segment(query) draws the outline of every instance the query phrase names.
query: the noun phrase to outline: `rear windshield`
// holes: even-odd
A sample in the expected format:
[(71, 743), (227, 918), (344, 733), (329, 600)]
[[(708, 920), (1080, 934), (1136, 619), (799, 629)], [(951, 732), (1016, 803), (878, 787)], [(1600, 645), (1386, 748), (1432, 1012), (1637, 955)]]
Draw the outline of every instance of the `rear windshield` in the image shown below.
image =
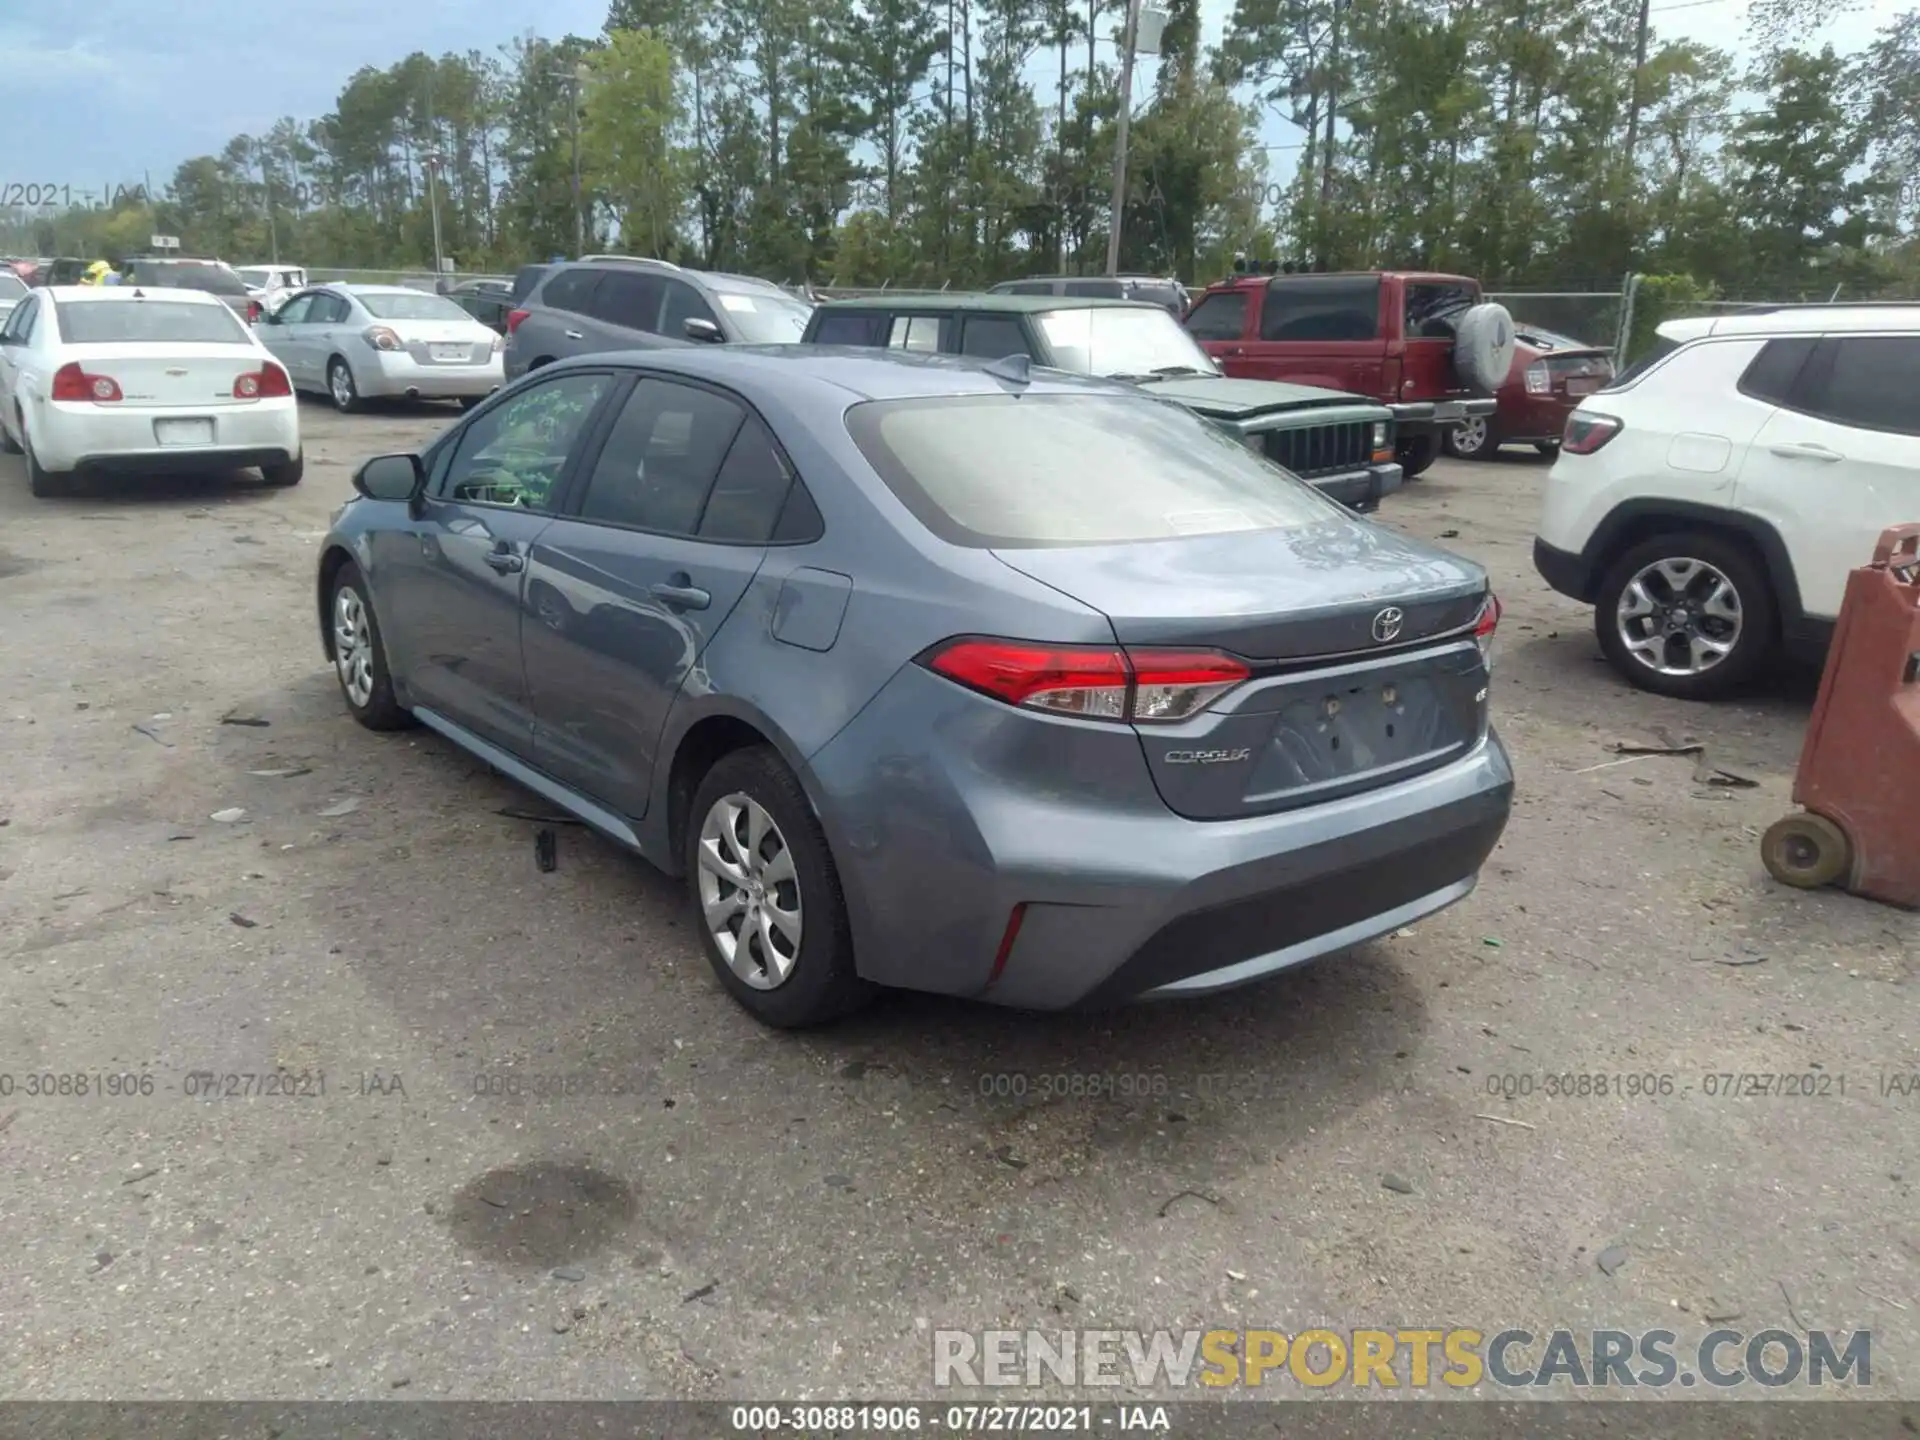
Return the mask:
[(238, 274), (220, 265), (154, 264), (135, 263), (133, 278), (135, 284), (166, 288), (183, 288), (199, 290), (219, 295), (246, 295), (246, 285)]
[(368, 312), (378, 319), (442, 321), (448, 320), (463, 321), (472, 318), (453, 301), (441, 296), (423, 293), (362, 293), (356, 297)]
[(1337, 512), (1331, 502), (1188, 410), (1144, 396), (1006, 394), (863, 403), (848, 411), (847, 424), (857, 445), (896, 496), (936, 535), (952, 544), (980, 548), (1026, 548), (1103, 545), (1248, 531), (1292, 529), (1324, 521)]
[(61, 338), (71, 344), (121, 343), (245, 343), (248, 334), (227, 306), (148, 299), (117, 298), (69, 302), (56, 310)]
[(0, 272), (0, 299), (11, 299), (16, 300), (28, 293), (28, 286), (13, 272)]

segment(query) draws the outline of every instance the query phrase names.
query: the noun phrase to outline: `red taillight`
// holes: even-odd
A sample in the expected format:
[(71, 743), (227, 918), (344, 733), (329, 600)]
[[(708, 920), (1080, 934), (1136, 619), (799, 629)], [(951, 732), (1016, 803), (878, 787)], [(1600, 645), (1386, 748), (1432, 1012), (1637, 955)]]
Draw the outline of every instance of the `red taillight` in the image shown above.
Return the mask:
[(1141, 723), (1174, 723), (1188, 718), (1250, 677), (1249, 667), (1229, 656), (1209, 651), (1127, 651), (1108, 647), (1052, 646), (993, 639), (966, 639), (952, 642), (926, 660), (929, 668), (961, 684), (1014, 705), (1069, 717)]
[(55, 401), (82, 402), (114, 402), (124, 399), (121, 389), (111, 377), (89, 374), (76, 362), (61, 367), (52, 378), (51, 399)]
[(1575, 455), (1589, 455), (1601, 448), (1623, 430), (1622, 422), (1613, 417), (1576, 411), (1568, 419), (1564, 433), (1562, 447), (1563, 453)]
[(256, 322), (262, 314), (262, 307), (258, 301), (248, 300), (247, 319), (249, 324)]
[(530, 313), (525, 310), (517, 309), (508, 313), (506, 320), (507, 329), (506, 333), (510, 336), (515, 334), (519, 325), (527, 319)]
[(1475, 624), (1474, 636), (1482, 654), (1484, 662), (1490, 665), (1492, 643), (1503, 612), (1501, 604), (1496, 595), (1489, 593)]
[(243, 374), (236, 379), (232, 393), (235, 399), (282, 398), (292, 395), (289, 378), (283, 369), (273, 364), (268, 364), (261, 371)]

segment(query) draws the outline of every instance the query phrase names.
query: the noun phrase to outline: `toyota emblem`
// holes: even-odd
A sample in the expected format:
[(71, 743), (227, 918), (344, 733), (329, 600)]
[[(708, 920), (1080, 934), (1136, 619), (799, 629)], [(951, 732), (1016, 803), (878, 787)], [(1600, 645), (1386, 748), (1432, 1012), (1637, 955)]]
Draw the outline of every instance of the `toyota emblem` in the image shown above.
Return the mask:
[(1400, 634), (1405, 618), (1404, 612), (1398, 607), (1388, 607), (1378, 612), (1372, 620), (1371, 633), (1377, 642), (1386, 643), (1396, 639)]

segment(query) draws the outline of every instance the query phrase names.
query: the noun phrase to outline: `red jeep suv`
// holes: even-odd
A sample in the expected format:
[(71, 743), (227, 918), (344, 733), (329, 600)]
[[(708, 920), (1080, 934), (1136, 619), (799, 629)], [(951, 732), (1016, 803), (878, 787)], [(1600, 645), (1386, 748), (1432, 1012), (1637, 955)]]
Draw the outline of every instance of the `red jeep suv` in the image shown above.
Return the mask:
[(1370, 396), (1395, 413), (1398, 455), (1405, 478), (1411, 479), (1432, 465), (1443, 434), (1470, 417), (1492, 417), (1496, 408), (1495, 392), (1507, 378), (1515, 346), (1514, 323), (1504, 307), (1484, 301), (1477, 281), (1444, 273), (1364, 272), (1235, 275), (1210, 287), (1185, 319), (1186, 328), (1229, 376), (1309, 385)]

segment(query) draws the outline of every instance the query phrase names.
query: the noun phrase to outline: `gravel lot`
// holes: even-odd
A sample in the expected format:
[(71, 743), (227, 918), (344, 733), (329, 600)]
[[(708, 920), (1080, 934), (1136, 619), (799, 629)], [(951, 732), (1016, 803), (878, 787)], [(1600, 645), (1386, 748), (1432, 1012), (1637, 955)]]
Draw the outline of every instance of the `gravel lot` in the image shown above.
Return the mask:
[[(1701, 709), (1629, 692), (1599, 660), (1586, 614), (1544, 590), (1528, 560), (1542, 462), (1527, 452), (1477, 466), (1445, 462), (1386, 505), (1385, 520), (1487, 563), (1508, 606), (1497, 655), (1495, 710), (1521, 779), (1517, 814), (1474, 899), (1410, 932), (1271, 984), (1212, 1001), (1061, 1019), (899, 996), (833, 1031), (786, 1037), (758, 1029), (710, 977), (674, 886), (576, 826), (561, 830), (557, 872), (536, 870), (532, 826), (499, 810), (544, 806), (428, 734), (381, 738), (348, 720), (317, 643), (313, 551), (361, 458), (421, 443), (457, 413), (448, 408), (344, 418), (307, 406), (307, 481), (278, 493), (245, 476), (32, 501), (17, 458), (0, 459), (0, 825), (0, 1166), (0, 1301), (12, 1398), (390, 1398), (737, 1397), (930, 1394), (930, 1327), (1673, 1327), (1686, 1343), (1729, 1314), (1734, 1328), (1871, 1327), (1875, 1392), (1920, 1392), (1920, 1099), (1885, 1094), (1882, 1076), (1918, 1071), (1913, 918), (1843, 895), (1785, 893), (1760, 870), (1758, 832), (1785, 809), (1812, 686), (1800, 675), (1748, 703)], [(190, 1098), (188, 1072), (261, 1073), (325, 1073), (325, 1095)], [(1726, 1072), (1819, 1074), (1846, 1095), (1709, 1099), (1701, 1077)], [(1668, 1096), (1547, 1097), (1540, 1077), (1565, 1073), (1674, 1076)], [(1751, 790), (1696, 783), (1693, 758), (1618, 759), (1611, 745), (1697, 739)], [(28, 1073), (141, 1074), (154, 1093), (28, 1096)], [(1045, 1094), (1053, 1076), (1090, 1076), (1102, 1095)], [(575, 1094), (509, 1097), (520, 1089), (571, 1076)]]

